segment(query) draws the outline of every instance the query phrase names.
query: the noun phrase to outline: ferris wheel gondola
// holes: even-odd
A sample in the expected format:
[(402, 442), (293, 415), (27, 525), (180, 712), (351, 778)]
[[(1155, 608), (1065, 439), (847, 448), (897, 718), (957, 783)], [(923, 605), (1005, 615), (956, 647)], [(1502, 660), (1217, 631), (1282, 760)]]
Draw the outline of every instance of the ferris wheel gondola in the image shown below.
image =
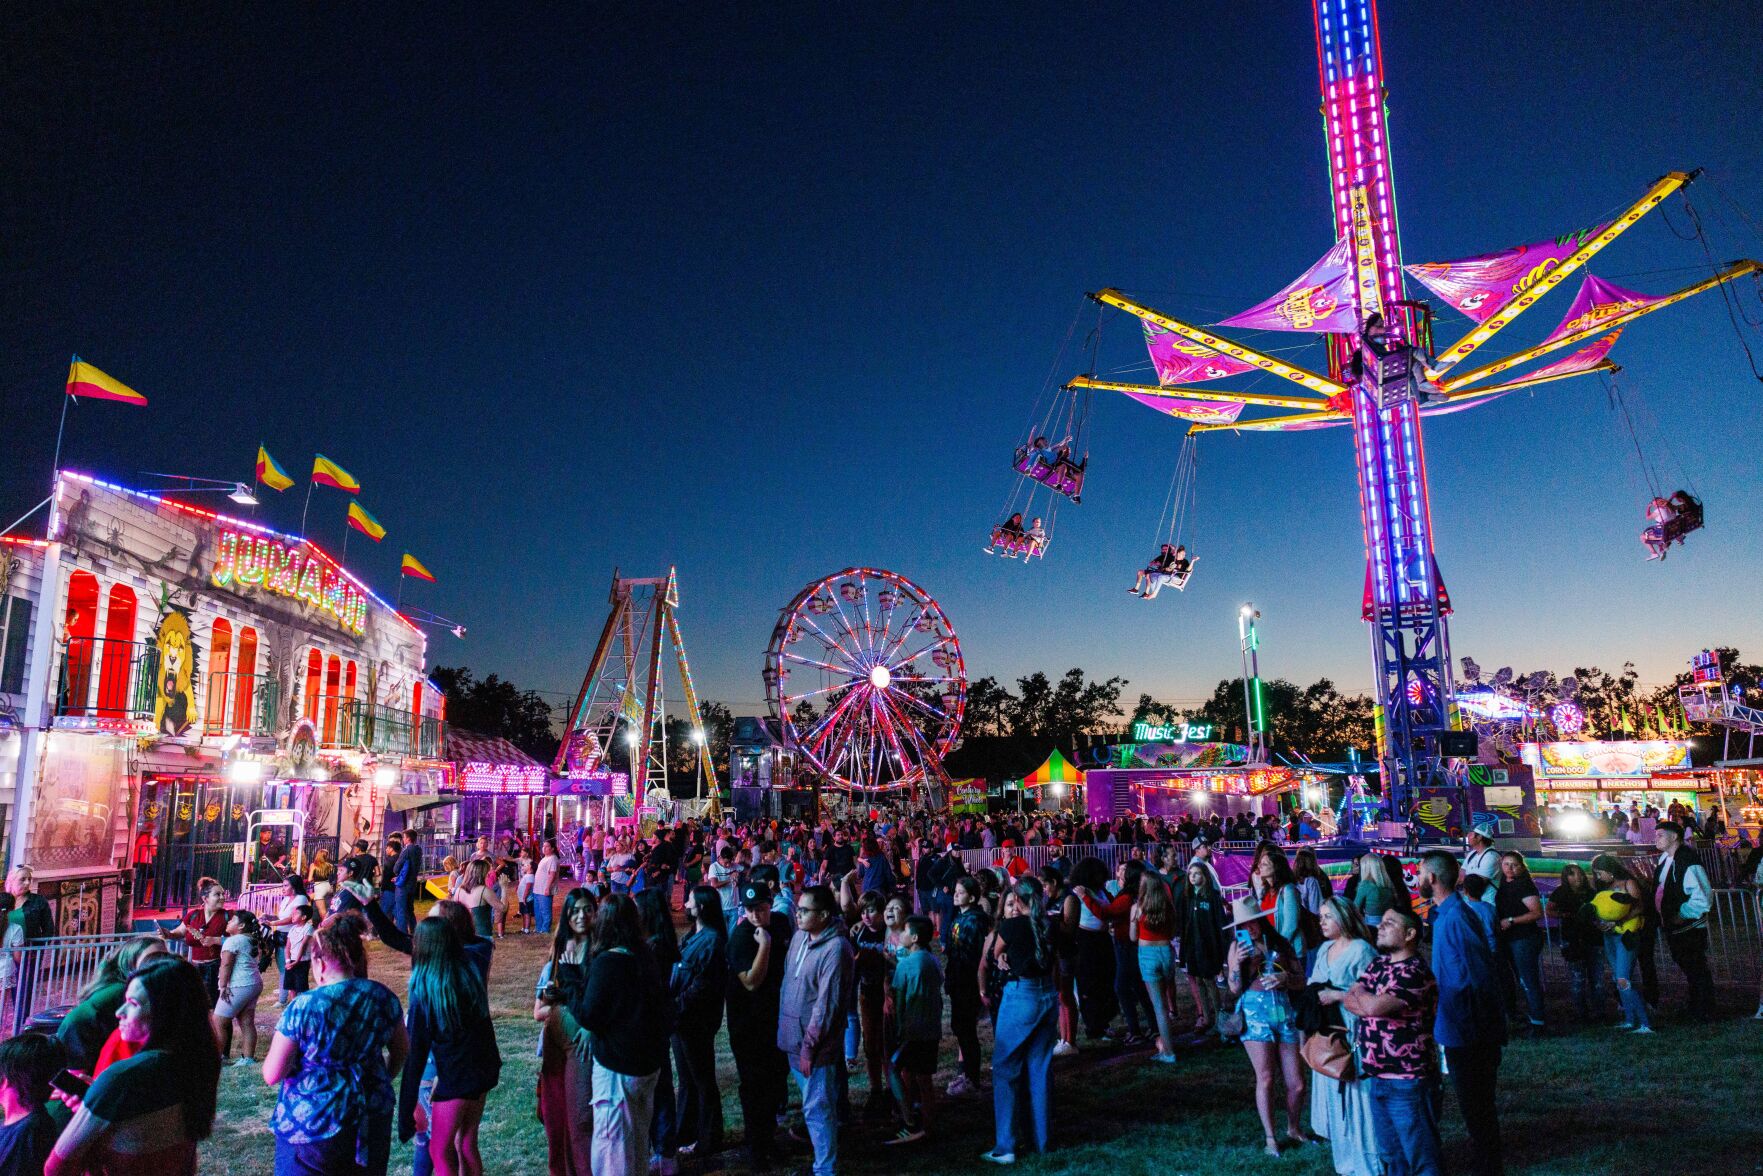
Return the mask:
[(941, 761), (957, 743), (966, 700), (966, 673), (959, 640), (942, 607), (914, 583), (895, 573), (874, 568), (851, 568), (808, 584), (782, 611), (767, 650), (763, 675), (771, 716), (800, 761), (834, 787), (867, 792), (941, 786), (947, 780)]

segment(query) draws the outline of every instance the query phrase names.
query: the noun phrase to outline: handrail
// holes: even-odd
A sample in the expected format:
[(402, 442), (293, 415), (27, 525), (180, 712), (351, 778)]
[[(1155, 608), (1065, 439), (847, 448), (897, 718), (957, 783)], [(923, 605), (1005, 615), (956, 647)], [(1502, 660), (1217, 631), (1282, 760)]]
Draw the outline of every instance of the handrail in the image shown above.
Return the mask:
[(60, 716), (90, 716), (113, 719), (153, 719), (155, 708), (155, 679), (159, 656), (157, 647), (150, 643), (112, 638), (72, 637), (65, 642), (59, 664), (53, 714)]

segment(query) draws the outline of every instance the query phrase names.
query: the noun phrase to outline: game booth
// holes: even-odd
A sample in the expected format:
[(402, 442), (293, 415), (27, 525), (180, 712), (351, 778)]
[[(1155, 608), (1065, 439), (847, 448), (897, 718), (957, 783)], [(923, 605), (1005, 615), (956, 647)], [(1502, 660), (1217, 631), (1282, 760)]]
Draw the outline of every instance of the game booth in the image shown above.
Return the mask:
[(1525, 742), (1521, 756), (1534, 772), (1538, 805), (1552, 808), (1566, 806), (1600, 812), (1637, 803), (1665, 808), (1675, 800), (1697, 809), (1705, 806), (1715, 794), (1707, 773), (1692, 769), (1688, 740), (1642, 740)]
[(1125, 815), (1175, 819), (1190, 811), (1198, 817), (1218, 813), (1228, 817), (1244, 811), (1254, 816), (1278, 812), (1282, 795), (1322, 783), (1322, 774), (1280, 765), (1248, 762), (1248, 748), (1240, 744), (1201, 742), (1146, 742), (1114, 744), (1096, 751), (1106, 757), (1106, 766), (1092, 767), (1084, 774), (1087, 811), (1091, 820), (1110, 821)]

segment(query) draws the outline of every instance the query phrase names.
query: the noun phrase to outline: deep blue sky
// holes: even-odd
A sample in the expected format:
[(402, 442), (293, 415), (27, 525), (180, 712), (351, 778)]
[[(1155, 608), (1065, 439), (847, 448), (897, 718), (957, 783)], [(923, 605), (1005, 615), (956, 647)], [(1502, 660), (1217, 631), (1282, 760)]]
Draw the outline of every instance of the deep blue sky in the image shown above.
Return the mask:
[[(430, 653), (550, 690), (574, 688), (601, 620), (609, 576), (680, 567), (684, 626), (702, 693), (757, 711), (760, 656), (778, 610), (806, 580), (858, 562), (890, 567), (926, 585), (955, 619), (973, 677), (1079, 666), (1178, 701), (1235, 672), (1235, 605), (1251, 597), (1264, 612), (1264, 672), (1365, 688), (1370, 678), (1358, 606), (1364, 562), (1347, 434), (1207, 436), (1192, 543), (1203, 559), (1188, 593), (1143, 605), (1122, 591), (1150, 549), (1183, 428), (1117, 396), (1097, 401), (1086, 502), (1063, 511), (1047, 562), (1026, 569), (979, 552), (1012, 480), (1006, 462), (1086, 291), (1113, 284), (1192, 317), (1217, 318), (1266, 297), (1331, 243), (1310, 8), (1294, 0), (1222, 4), (587, 5), (502, 15), (485, 6), (387, 6), (323, 15), (309, 6), (16, 14), (9, 40), (0, 352), (0, 514), (21, 513), (46, 481), (67, 354), (77, 352), (150, 396), (150, 409), (82, 405), (70, 423), (67, 464), (123, 478), (146, 468), (246, 477), (259, 439), (298, 476), (318, 449), (356, 473), (388, 540), (350, 544), (350, 562), (390, 595), (400, 550), (416, 551), (441, 577), (409, 598), (469, 623), (467, 642), (436, 636)], [(1440, 562), (1457, 603), (1453, 645), (1488, 666), (1636, 663), (1655, 682), (1715, 640), (1758, 652), (1763, 398), (1716, 295), (1633, 325), (1615, 354), (1657, 419), (1647, 440), (1674, 483), (1681, 466), (1706, 498), (1709, 528), (1663, 565), (1643, 563), (1637, 537), (1646, 484), (1597, 382), (1563, 384), (1428, 425)], [(1382, 10), (1397, 185), (1408, 261), (1451, 258), (1566, 231), (1634, 198), (1665, 169), (1700, 166), (1763, 224), (1763, 100), (1756, 5), (1386, 3)], [(1690, 281), (1703, 255), (1656, 216), (1601, 255), (1594, 272), (1653, 293)], [(1763, 243), (1706, 180), (1691, 189), (1722, 258), (1763, 255)], [(1104, 367), (1142, 364), (1134, 323), (1116, 319), (1105, 332)], [(1556, 294), (1509, 334), (1530, 341), (1554, 326), (1571, 294)], [(312, 533), (336, 546), (342, 496), (321, 491)], [(264, 510), (267, 522), (298, 524), (298, 488)]]

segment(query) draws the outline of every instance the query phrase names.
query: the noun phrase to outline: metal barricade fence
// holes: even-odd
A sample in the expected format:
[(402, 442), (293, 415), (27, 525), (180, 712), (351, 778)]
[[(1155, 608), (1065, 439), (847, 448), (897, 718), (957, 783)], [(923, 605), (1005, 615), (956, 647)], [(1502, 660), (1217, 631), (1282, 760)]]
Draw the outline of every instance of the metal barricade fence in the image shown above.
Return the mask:
[[(56, 1010), (65, 1010), (77, 1003), (80, 990), (96, 975), (104, 959), (121, 946), (150, 932), (113, 933), (45, 938), (0, 951), (0, 1001), (4, 1001), (0, 1019), (0, 1037), (11, 1037), (29, 1028), (34, 1017)], [(169, 943), (172, 952), (183, 956), (188, 950), (180, 939)]]

